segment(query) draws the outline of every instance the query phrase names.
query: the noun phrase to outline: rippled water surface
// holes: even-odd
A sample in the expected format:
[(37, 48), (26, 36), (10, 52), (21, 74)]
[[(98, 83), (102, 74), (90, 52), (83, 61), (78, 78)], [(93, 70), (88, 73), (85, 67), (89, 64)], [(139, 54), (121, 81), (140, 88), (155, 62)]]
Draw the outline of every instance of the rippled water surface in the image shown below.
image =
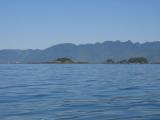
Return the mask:
[(160, 120), (160, 65), (95, 65), (51, 65), (44, 65), (0, 65), (0, 120), (130, 120)]

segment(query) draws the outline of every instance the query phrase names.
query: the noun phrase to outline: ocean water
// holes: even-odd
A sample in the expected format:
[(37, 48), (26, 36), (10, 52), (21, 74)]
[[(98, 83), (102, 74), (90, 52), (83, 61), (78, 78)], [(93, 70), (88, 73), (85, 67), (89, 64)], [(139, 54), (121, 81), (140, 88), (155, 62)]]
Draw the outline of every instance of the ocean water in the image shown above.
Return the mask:
[(160, 65), (121, 65), (83, 64), (79, 65), (74, 64), (58, 65), (44, 64), (16, 65), (11, 65), (0, 65), (0, 120), (160, 120)]

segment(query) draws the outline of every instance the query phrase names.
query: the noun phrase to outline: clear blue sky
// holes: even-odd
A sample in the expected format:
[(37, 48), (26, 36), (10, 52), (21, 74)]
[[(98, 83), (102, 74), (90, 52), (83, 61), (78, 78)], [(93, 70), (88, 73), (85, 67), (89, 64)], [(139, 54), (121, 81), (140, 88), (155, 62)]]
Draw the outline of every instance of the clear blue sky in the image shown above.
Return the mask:
[(38, 48), (42, 49), (59, 43), (66, 43), (66, 42), (79, 44), (101, 42), (109, 40), (119, 40), (124, 41), (131, 40), (135, 42), (154, 41), (160, 41), (160, 0), (0, 0), (0, 49), (14, 49), (16, 48), (21, 49), (34, 48), (34, 49)]

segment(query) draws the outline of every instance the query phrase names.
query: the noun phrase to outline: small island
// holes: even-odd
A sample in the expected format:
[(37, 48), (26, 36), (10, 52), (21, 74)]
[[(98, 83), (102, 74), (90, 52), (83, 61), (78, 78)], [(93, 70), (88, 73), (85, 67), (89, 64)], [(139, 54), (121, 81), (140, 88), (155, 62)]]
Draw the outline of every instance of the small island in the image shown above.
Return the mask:
[(135, 64), (148, 64), (149, 63), (147, 59), (148, 58), (142, 57), (132, 57), (134, 58), (130, 58), (128, 61), (128, 63), (129, 63), (132, 64), (130, 63)]
[(66, 57), (61, 57), (63, 58), (58, 58), (52, 61), (39, 63), (42, 64), (91, 64), (89, 62), (83, 61), (75, 61), (71, 59)]
[(69, 58), (65, 57), (61, 58), (58, 58), (55, 60), (49, 62), (45, 62), (45, 63), (52, 64), (71, 64), (76, 63), (74, 61)]
[(148, 58), (142, 57), (132, 57), (127, 60), (126, 59), (115, 62), (113, 59), (108, 59), (103, 63), (106, 64), (148, 64), (149, 63), (147, 59)]

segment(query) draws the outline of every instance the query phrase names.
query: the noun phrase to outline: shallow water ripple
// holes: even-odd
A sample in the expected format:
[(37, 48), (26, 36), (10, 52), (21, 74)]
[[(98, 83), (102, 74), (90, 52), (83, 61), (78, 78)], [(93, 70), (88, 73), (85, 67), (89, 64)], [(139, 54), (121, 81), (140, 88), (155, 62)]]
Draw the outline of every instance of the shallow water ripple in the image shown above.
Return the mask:
[(42, 64), (44, 65), (0, 65), (0, 120), (129, 120), (160, 120), (160, 65), (99, 65), (101, 64), (89, 65), (48, 65)]

